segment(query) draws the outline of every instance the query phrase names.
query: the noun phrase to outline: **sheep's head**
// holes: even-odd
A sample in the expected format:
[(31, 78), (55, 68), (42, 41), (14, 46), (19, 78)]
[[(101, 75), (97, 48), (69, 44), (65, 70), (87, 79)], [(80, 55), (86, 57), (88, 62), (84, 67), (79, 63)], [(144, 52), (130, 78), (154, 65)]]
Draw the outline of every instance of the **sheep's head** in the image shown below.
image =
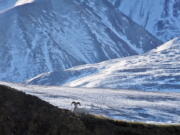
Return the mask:
[(81, 106), (80, 102), (75, 102), (74, 100), (71, 104), (71, 105), (78, 106), (78, 105)]

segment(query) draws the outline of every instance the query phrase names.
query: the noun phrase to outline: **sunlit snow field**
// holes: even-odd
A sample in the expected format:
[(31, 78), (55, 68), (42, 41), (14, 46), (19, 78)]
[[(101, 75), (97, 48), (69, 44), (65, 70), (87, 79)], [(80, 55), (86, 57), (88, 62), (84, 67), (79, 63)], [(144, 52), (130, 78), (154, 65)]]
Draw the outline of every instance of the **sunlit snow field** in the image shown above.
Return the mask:
[(100, 89), (76, 88), (46, 86), (42, 86), (24, 85), (1, 82), (0, 84), (4, 84), (12, 87), (24, 92), (28, 94), (34, 95), (60, 108), (64, 108), (72, 111), (71, 101), (77, 101), (81, 102), (82, 106), (80, 107), (86, 108), (90, 113), (103, 115), (114, 119), (134, 121), (141, 121), (149, 123), (180, 123), (180, 93), (171, 92), (171, 93), (166, 92), (162, 93), (158, 92), (149, 92), (125, 90)]
[(148, 91), (180, 92), (180, 37), (178, 37), (144, 54), (128, 57), (116, 59), (113, 59), (99, 63), (82, 65), (61, 71), (50, 72), (41, 74), (27, 81), (28, 84), (45, 85), (59, 85), (67, 87), (80, 87), (95, 88), (126, 89), (130, 89)]

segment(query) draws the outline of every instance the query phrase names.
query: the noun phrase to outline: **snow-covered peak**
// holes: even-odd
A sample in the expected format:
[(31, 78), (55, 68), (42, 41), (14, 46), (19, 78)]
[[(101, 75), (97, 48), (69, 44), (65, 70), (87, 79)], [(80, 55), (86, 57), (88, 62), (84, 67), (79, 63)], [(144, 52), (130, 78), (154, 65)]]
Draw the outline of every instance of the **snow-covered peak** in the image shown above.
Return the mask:
[(17, 3), (16, 1), (15, 6), (18, 6), (30, 3), (34, 2), (36, 0), (17, 0)]
[(17, 6), (23, 5), (34, 2), (35, 1), (39, 1), (37, 0), (0, 0), (0, 13), (6, 12), (11, 9), (16, 7)]
[(175, 48), (178, 49), (180, 48), (180, 42), (180, 37), (178, 37), (174, 39), (169, 41), (166, 43), (160, 46), (153, 50), (153, 51), (158, 52), (164, 51), (169, 49), (172, 48), (179, 47), (179, 48)]

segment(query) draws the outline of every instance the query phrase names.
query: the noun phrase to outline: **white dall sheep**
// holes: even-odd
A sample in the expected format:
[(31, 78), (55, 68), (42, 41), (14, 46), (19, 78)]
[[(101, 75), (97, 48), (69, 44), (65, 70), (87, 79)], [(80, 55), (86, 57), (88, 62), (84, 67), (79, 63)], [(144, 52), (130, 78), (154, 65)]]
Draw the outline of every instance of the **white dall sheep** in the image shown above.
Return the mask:
[(74, 107), (73, 112), (77, 114), (88, 114), (88, 110), (84, 108), (78, 108), (78, 105), (81, 106), (80, 102), (76, 102), (74, 101), (70, 104), (75, 106)]

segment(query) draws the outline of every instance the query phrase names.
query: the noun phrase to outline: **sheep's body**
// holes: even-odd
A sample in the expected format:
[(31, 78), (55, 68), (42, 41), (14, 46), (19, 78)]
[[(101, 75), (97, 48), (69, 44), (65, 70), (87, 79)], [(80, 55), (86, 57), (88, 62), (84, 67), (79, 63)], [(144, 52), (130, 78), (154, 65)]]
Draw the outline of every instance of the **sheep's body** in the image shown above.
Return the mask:
[(84, 108), (74, 108), (73, 112), (75, 113), (84, 114), (88, 114), (88, 110)]

